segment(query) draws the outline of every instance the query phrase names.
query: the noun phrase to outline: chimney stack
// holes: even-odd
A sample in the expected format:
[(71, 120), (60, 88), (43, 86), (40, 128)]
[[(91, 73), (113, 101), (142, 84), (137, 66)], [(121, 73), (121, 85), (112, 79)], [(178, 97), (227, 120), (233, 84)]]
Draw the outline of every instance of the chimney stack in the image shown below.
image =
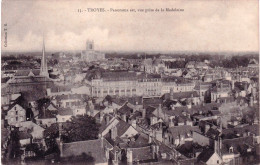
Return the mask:
[(110, 116), (106, 115), (106, 125), (108, 125), (110, 120), (109, 121), (109, 117)]
[(127, 163), (131, 164), (133, 161), (133, 154), (131, 149), (129, 148), (127, 148)]
[(206, 124), (205, 127), (205, 133), (210, 129), (210, 125)]
[(250, 97), (250, 105), (252, 108), (254, 101), (254, 99), (252, 95)]
[(160, 103), (157, 110), (157, 117), (159, 117), (159, 115), (162, 110), (162, 105)]
[(173, 88), (170, 88), (170, 100), (173, 100)]
[(248, 86), (246, 82), (245, 82), (244, 86), (244, 90), (247, 91)]
[(142, 118), (145, 118), (146, 116), (146, 109), (142, 109), (141, 112), (142, 110)]
[(235, 84), (234, 85), (235, 81), (233, 79), (232, 81), (231, 84), (232, 82), (231, 86), (232, 90), (234, 90)]
[(111, 130), (111, 139), (115, 139), (117, 136), (117, 127), (115, 125)]
[(126, 122), (126, 114), (122, 114), (122, 120)]

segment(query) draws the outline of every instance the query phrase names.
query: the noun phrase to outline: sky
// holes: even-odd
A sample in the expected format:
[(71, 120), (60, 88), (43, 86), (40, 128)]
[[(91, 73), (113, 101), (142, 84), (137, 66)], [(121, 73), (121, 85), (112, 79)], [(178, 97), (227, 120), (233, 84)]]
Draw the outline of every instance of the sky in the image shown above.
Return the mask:
[[(45, 41), (46, 51), (61, 51), (84, 50), (87, 39), (94, 40), (96, 50), (127, 51), (212, 51), (216, 52), (221, 51), (258, 51), (259, 47), (258, 16), (258, 0), (246, 1), (242, 0), (239, 2), (232, 0), (212, 0), (208, 1), (204, 0), (182, 1), (178, 0), (172, 1), (110, 1), (49, 1), (32, 0), (18, 1), (19, 0), (10, 1), (4, 0), (2, 3), (2, 27), (7, 24), (7, 47), (4, 46), (4, 37), (6, 34), (2, 29), (2, 51), (41, 51), (43, 35)], [(150, 12), (146, 13), (142, 12), (85, 12), (79, 13), (78, 9), (86, 9), (89, 8), (105, 8), (105, 10), (116, 9), (155, 9), (175, 8), (184, 9), (182, 12)]]

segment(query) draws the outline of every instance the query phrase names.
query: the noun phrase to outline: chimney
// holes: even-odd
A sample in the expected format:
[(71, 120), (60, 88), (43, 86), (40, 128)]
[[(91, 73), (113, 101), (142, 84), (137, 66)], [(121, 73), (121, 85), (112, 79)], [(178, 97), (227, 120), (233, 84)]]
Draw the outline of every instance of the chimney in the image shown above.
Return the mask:
[(114, 156), (113, 164), (116, 165), (118, 164), (118, 151), (115, 151)]
[(205, 127), (205, 133), (210, 129), (210, 125), (206, 124)]
[(133, 154), (131, 149), (129, 148), (127, 148), (127, 163), (130, 163), (130, 165), (133, 161)]
[(152, 150), (152, 158), (155, 159), (157, 158), (156, 151), (156, 146), (154, 145), (151, 146)]
[(173, 100), (173, 88), (170, 88), (170, 100)]
[(101, 147), (103, 150), (104, 146), (104, 138), (105, 137), (101, 136)]
[(122, 120), (126, 122), (126, 114), (122, 114)]
[(162, 105), (160, 103), (157, 110), (157, 117), (159, 117), (159, 115), (162, 110)]
[(132, 120), (132, 125), (136, 130), (136, 120)]
[(141, 112), (142, 110), (142, 117), (145, 118), (146, 116), (146, 109), (142, 109)]
[(247, 91), (248, 85), (246, 81), (244, 85), (244, 90)]
[(232, 81), (231, 84), (232, 82), (231, 87), (233, 91), (235, 86), (234, 84), (235, 82), (233, 79)]
[(60, 149), (59, 147), (60, 151), (60, 157), (63, 157), (63, 143), (61, 139), (60, 141)]
[(108, 125), (110, 120), (109, 121), (109, 117), (110, 116), (106, 115), (106, 125)]
[(169, 126), (169, 127), (173, 127), (174, 125), (173, 119), (170, 119)]
[(152, 138), (150, 134), (148, 136), (148, 142), (149, 144), (152, 143)]
[(219, 146), (218, 141), (219, 140), (214, 140), (214, 149), (215, 153), (218, 153)]
[(252, 95), (250, 97), (250, 105), (252, 108), (254, 101), (254, 99)]
[(44, 119), (46, 115), (46, 110), (45, 105), (47, 104), (43, 104), (43, 115)]
[(107, 160), (109, 160), (109, 148), (106, 147), (105, 150), (105, 155)]
[(191, 102), (189, 99), (187, 105), (188, 109), (190, 109), (192, 107)]
[(115, 139), (117, 136), (117, 127), (115, 125), (111, 130), (111, 139)]

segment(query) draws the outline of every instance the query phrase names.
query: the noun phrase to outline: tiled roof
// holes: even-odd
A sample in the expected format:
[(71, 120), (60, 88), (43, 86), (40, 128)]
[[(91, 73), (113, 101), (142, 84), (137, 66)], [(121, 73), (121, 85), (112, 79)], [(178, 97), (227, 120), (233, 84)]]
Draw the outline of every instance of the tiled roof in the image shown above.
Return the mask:
[(111, 102), (109, 103), (114, 103), (121, 106), (125, 104), (127, 101), (125, 98), (119, 98), (118, 96), (114, 96), (108, 95), (104, 98), (103, 102), (106, 101)]
[(82, 99), (82, 95), (80, 94), (69, 94), (67, 95), (59, 95), (55, 97), (55, 99), (60, 100), (74, 99), (78, 99), (81, 100)]
[(182, 125), (180, 126), (176, 126), (168, 128), (169, 133), (171, 133), (173, 137), (178, 137), (180, 135), (185, 135), (189, 133), (191, 134), (193, 131), (200, 132), (200, 130), (198, 126)]
[(149, 106), (153, 106), (158, 107), (159, 104), (162, 104), (162, 99), (158, 98), (147, 98), (149, 99), (145, 99), (144, 98), (143, 103), (144, 108), (147, 108)]
[(206, 132), (206, 136), (212, 138), (213, 139), (217, 139), (217, 138), (220, 134), (220, 132), (216, 129), (211, 128)]
[(141, 81), (145, 79), (161, 79), (161, 75), (159, 74), (141, 74), (137, 76), (139, 81)]
[(142, 116), (142, 112), (139, 111), (135, 111), (129, 118), (131, 120), (135, 120), (137, 117), (141, 117)]
[(8, 108), (7, 110), (9, 111), (10, 110), (17, 104), (21, 106), (22, 108), (26, 110), (28, 107), (28, 102), (21, 96), (19, 96)]
[(144, 134), (140, 134), (139, 136), (138, 134), (136, 138), (135, 136), (135, 141), (131, 141), (128, 143), (128, 147), (131, 148), (135, 148), (144, 147), (149, 145), (148, 140), (148, 136)]
[(136, 73), (134, 72), (129, 72), (121, 71), (119, 72), (102, 72), (102, 77), (104, 81), (132, 81), (137, 80)]
[(45, 89), (38, 87), (40, 88), (35, 88), (31, 91), (26, 91), (22, 92), (22, 96), (25, 97), (23, 98), (29, 102), (32, 101), (36, 101), (42, 98), (46, 97), (46, 90), (43, 90)]
[(117, 130), (117, 134), (119, 137), (123, 135), (128, 129), (131, 125), (126, 122), (122, 120), (121, 119), (117, 125), (116, 124)]
[(181, 115), (182, 112), (185, 112), (192, 115), (200, 112), (201, 111), (203, 113), (207, 113), (211, 110), (215, 108), (217, 108), (221, 106), (221, 103), (207, 103), (209, 104), (201, 105), (195, 105), (191, 106), (191, 108), (186, 107), (188, 106), (177, 107), (176, 106), (174, 110), (173, 110), (165, 108), (163, 108), (163, 111), (168, 115), (172, 116), (176, 116)]
[(40, 70), (32, 69), (34, 70), (17, 70), (17, 73), (16, 71), (15, 76), (28, 76), (31, 71), (32, 71), (32, 73), (36, 76), (40, 74)]
[(153, 159), (152, 156), (152, 151), (150, 146), (146, 146), (148, 147), (133, 148), (131, 148), (133, 155), (133, 161), (137, 161), (137, 160), (141, 161), (145, 160), (149, 160)]
[[(199, 97), (199, 96), (198, 92), (194, 91), (190, 91), (192, 92), (183, 92), (173, 93), (173, 99), (177, 99), (180, 100), (178, 99), (190, 98), (195, 97)], [(170, 99), (170, 93), (167, 93), (162, 96), (164, 100)]]
[(214, 150), (210, 148), (207, 148), (203, 150), (200, 154), (197, 159), (199, 160), (197, 161), (201, 161), (205, 163), (206, 163), (214, 153)]
[(222, 132), (223, 136), (224, 135), (224, 139), (225, 137), (227, 138), (227, 136), (225, 136), (225, 135), (236, 134), (240, 134), (240, 136), (243, 136), (244, 133), (248, 134), (247, 133), (249, 132), (256, 135), (258, 134), (258, 131), (259, 125), (255, 124), (253, 125), (248, 125), (240, 126), (232, 128), (223, 129)]
[(13, 84), (22, 84), (26, 83), (24, 84), (37, 83), (43, 83), (41, 82), (48, 83), (52, 83), (52, 82), (49, 78), (41, 76), (34, 76), (36, 77), (32, 76), (34, 77), (15, 77), (8, 82), (8, 84), (12, 85)]
[(26, 132), (22, 131), (20, 132), (19, 133), (19, 138), (20, 140), (24, 139), (28, 139), (32, 137), (32, 135)]
[(125, 104), (125, 105), (122, 106), (118, 111), (119, 114), (127, 114), (125, 115), (130, 116), (131, 113), (133, 113), (133, 109), (129, 107)]
[(58, 112), (58, 114), (62, 116), (69, 115), (73, 115), (73, 113), (72, 109), (68, 108), (61, 108)]
[(146, 118), (151, 118), (149, 117), (154, 116), (153, 113), (156, 109), (156, 108), (152, 106), (148, 106), (146, 109), (146, 115), (145, 113)]
[(140, 96), (141, 97), (135, 96), (137, 97), (132, 97), (126, 98), (128, 103), (135, 105), (142, 105), (142, 97)]
[(251, 136), (246, 136), (248, 137), (243, 137), (231, 139), (226, 139), (222, 141), (222, 154), (229, 153), (229, 149), (232, 145), (234, 153), (237, 153), (241, 151), (245, 146), (246, 144), (248, 148), (250, 146), (254, 146), (253, 143), (253, 137)]
[(67, 86), (52, 86), (51, 88), (51, 92), (55, 92), (53, 93), (60, 92), (71, 91), (71, 88), (73, 87)]
[(174, 82), (179, 84), (184, 83), (191, 83), (191, 81), (187, 79), (180, 77), (173, 76), (171, 77), (165, 77), (161, 80), (164, 82)]
[(107, 162), (105, 154), (105, 147), (112, 148), (112, 147), (104, 138), (103, 143), (103, 147), (102, 144), (101, 139), (97, 139), (95, 140), (81, 141), (69, 143), (64, 143), (62, 149), (64, 150), (62, 152), (64, 157), (68, 157), (73, 155), (75, 156), (80, 155), (83, 153), (90, 155), (94, 158), (96, 164), (100, 163), (104, 163)]

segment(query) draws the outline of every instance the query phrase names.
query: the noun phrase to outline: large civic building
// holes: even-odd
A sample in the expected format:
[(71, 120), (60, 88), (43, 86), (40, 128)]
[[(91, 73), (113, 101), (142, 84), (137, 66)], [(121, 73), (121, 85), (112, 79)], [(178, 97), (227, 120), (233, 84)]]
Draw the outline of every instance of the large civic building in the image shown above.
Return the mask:
[(88, 62), (96, 61), (105, 60), (105, 54), (97, 51), (95, 51), (94, 46), (94, 41), (87, 40), (86, 45), (86, 50), (83, 50), (81, 53), (81, 59)]
[(92, 96), (97, 97), (104, 97), (107, 95), (113, 95), (129, 97), (134, 96), (142, 96), (146, 97), (151, 96), (157, 97), (161, 96), (161, 89), (162, 85), (161, 80), (161, 76), (156, 74), (152, 75), (148, 75), (143, 73), (129, 72), (123, 71), (125, 72), (103, 72), (92, 78), (90, 81), (92, 89)]

